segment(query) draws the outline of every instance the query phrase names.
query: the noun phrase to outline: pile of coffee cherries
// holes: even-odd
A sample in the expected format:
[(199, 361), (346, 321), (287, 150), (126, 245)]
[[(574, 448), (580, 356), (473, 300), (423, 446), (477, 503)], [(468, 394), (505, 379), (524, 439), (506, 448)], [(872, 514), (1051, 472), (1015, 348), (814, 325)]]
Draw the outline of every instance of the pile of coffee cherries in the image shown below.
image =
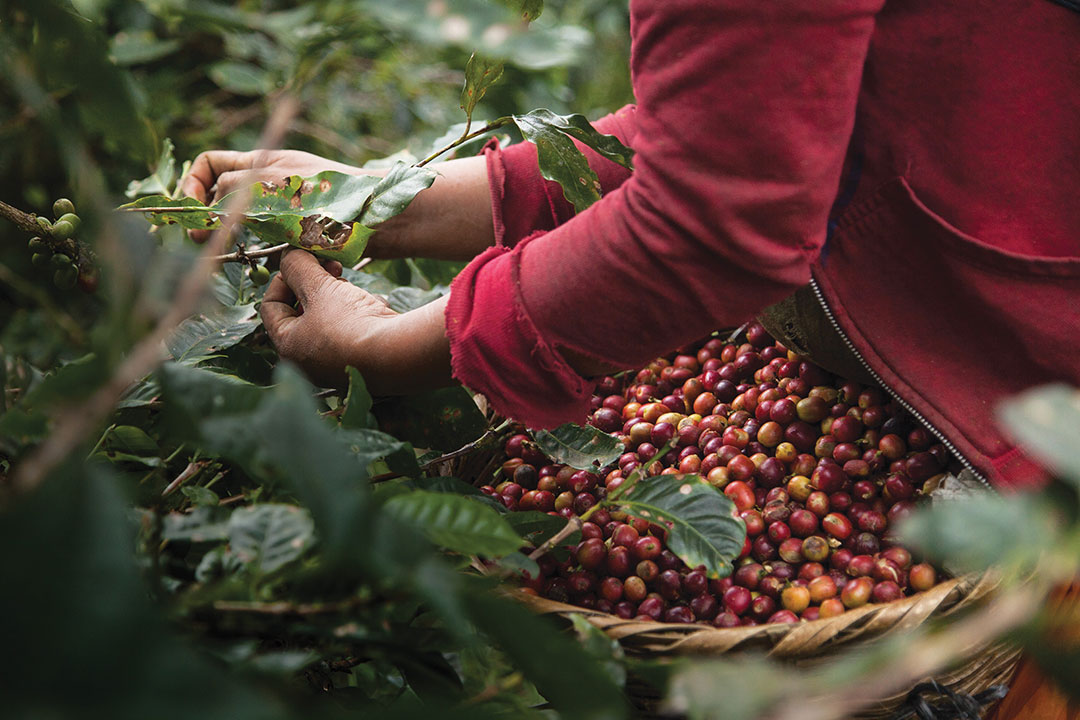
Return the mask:
[(879, 389), (835, 377), (776, 343), (760, 324), (749, 324), (742, 345), (714, 337), (656, 360), (640, 371), (599, 380), (588, 423), (621, 439), (626, 451), (614, 465), (591, 472), (552, 463), (523, 432), (507, 440), (499, 483), (481, 488), (511, 510), (534, 510), (566, 516), (584, 515), (635, 471), (646, 475), (697, 474), (730, 497), (747, 530), (746, 543), (730, 577), (710, 580), (702, 568), (689, 568), (664, 545), (667, 528), (610, 508), (594, 509), (582, 528), (580, 544), (540, 558), (540, 576), (523, 578), (527, 592), (628, 618), (729, 627), (829, 618), (869, 603), (888, 602), (934, 586), (938, 573), (897, 543), (891, 529), (921, 500), (923, 485), (951, 465), (946, 448)]

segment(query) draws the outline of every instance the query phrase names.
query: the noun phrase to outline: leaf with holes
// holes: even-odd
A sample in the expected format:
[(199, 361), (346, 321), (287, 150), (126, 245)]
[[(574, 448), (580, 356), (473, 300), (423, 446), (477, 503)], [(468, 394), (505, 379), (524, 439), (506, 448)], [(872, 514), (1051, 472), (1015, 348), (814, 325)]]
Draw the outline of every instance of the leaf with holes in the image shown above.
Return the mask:
[(228, 534), (230, 550), (259, 573), (264, 574), (272, 572), (301, 557), (314, 540), (314, 524), (310, 515), (306, 510), (295, 506), (276, 504), (261, 504), (236, 510), (230, 517), (228, 525)]
[(501, 515), (491, 508), (468, 497), (435, 492), (414, 491), (392, 497), (385, 505), (385, 512), (398, 521), (416, 528), (435, 544), (452, 551), (470, 555), (474, 554), (492, 557), (504, 556), (517, 551), (523, 544), (522, 540)]
[(619, 505), (630, 514), (668, 527), (667, 545), (669, 549), (681, 558), (691, 568), (704, 564), (708, 576), (712, 578), (725, 577), (731, 573), (733, 562), (741, 552), (745, 541), (746, 531), (744, 523), (733, 516), (734, 505), (723, 493), (696, 476), (661, 475), (644, 479), (619, 499)]
[(551, 431), (543, 430), (530, 430), (532, 436), (542, 451), (556, 462), (566, 464), (578, 469), (590, 470), (613, 463), (624, 451), (623, 445), (618, 439), (591, 426), (580, 426), (569, 422)]
[(616, 137), (597, 132), (583, 116), (578, 114), (561, 116), (546, 109), (539, 109), (524, 115), (516, 115), (512, 118), (525, 139), (536, 144), (540, 169), (542, 177), (560, 184), (567, 200), (573, 204), (577, 212), (581, 212), (600, 198), (599, 179), (588, 163), (584, 155), (574, 144), (571, 138), (576, 139), (595, 150), (603, 156), (631, 169), (633, 152), (624, 146)]
[(189, 229), (214, 229), (220, 226), (224, 210), (238, 192), (248, 195), (243, 224), (264, 242), (275, 244), (285, 243), (308, 250), (320, 257), (339, 260), (343, 265), (352, 266), (361, 258), (374, 226), (402, 212), (417, 194), (431, 185), (436, 175), (433, 171), (397, 163), (383, 178), (372, 175), (357, 176), (329, 171), (307, 178), (292, 175), (276, 183), (259, 182), (230, 194), (209, 207), (192, 198), (174, 200), (164, 195), (153, 195), (124, 205), (119, 209), (145, 213), (152, 225), (177, 224)]

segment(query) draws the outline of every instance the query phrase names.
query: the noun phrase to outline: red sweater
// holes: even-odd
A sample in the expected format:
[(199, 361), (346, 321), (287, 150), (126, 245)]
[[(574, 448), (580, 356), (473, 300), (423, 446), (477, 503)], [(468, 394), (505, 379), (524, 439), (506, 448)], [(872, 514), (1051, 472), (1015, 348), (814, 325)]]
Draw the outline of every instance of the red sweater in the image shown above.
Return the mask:
[(531, 144), (488, 153), (498, 244), (474, 260), (454, 282), (446, 317), (456, 378), (486, 395), (498, 411), (537, 427), (584, 419), (593, 385), (570, 369), (557, 350), (563, 347), (621, 366), (635, 366), (722, 326), (737, 325), (813, 278), (841, 328), (881, 381), (953, 443), (964, 458), (998, 485), (1034, 483), (1039, 475), (993, 429), (993, 406), (1001, 397), (1050, 380), (1080, 381), (1080, 15), (1045, 0), (935, 2), (912, 0), (883, 5), (883, 0), (631, 1), (632, 78), (638, 104), (598, 123), (636, 149), (634, 174), (591, 156), (606, 191), (602, 200), (576, 217), (556, 186), (541, 180)]

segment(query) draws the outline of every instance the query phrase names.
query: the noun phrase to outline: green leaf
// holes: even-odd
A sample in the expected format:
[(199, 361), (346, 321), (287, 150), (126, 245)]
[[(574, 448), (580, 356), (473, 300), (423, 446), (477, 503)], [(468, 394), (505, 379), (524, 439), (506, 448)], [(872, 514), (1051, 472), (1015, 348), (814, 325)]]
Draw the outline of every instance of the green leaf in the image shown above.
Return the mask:
[(228, 538), (228, 519), (230, 512), (225, 508), (202, 506), (187, 514), (173, 513), (164, 516), (162, 520), (162, 538), (166, 540), (187, 541), (195, 543), (223, 541)]
[(290, 505), (270, 504), (260, 504), (255, 506), (240, 508), (233, 512), (228, 522), (228, 535), (230, 550), (243, 561), (249, 564), (258, 572), (264, 574), (270, 573), (301, 557), (314, 541), (314, 523), (309, 513), (304, 509)]
[(181, 488), (182, 494), (192, 502), (195, 506), (206, 506), (213, 507), (218, 505), (220, 500), (219, 496), (210, 489), (200, 486), (185, 486)]
[(530, 22), (538, 18), (541, 14), (543, 10), (544, 4), (543, 0), (500, 0), (501, 4), (506, 6), (517, 12), (518, 16), (526, 21)]
[(437, 175), (433, 170), (412, 166), (398, 161), (376, 185), (358, 218), (361, 223), (369, 227), (375, 227), (404, 211), (418, 194), (432, 185)]
[[(543, 512), (533, 511), (519, 511), (506, 514), (506, 518), (516, 533), (533, 545), (537, 547), (560, 531), (564, 529), (568, 521), (560, 516), (553, 516)], [(569, 545), (576, 544), (580, 539), (580, 533), (576, 532), (567, 538), (564, 544)]]
[(670, 523), (666, 545), (691, 568), (704, 565), (708, 576), (712, 578), (725, 577), (731, 573), (733, 561), (741, 554), (745, 539), (745, 525), (733, 515), (734, 505), (723, 493), (696, 476), (660, 475), (641, 480), (631, 490), (620, 497), (618, 501), (629, 514), (659, 523)]
[(176, 166), (174, 155), (174, 146), (170, 138), (164, 138), (162, 152), (151, 174), (141, 180), (134, 180), (130, 182), (125, 193), (127, 198), (135, 198), (141, 195), (171, 195), (173, 186), (177, 179)]
[(538, 617), (512, 601), (479, 591), (468, 600), (473, 622), (509, 656), (514, 666), (535, 684), (540, 693), (559, 711), (559, 717), (569, 720), (614, 720), (627, 717), (628, 709), (625, 698), (608, 673), (577, 643), (558, 631), (548, 618)]
[(515, 123), (525, 122), (529, 124), (557, 131), (578, 140), (604, 157), (632, 171), (634, 150), (624, 145), (616, 136), (599, 133), (582, 114), (558, 115), (546, 109), (537, 109), (523, 116), (514, 116)]
[(998, 418), (1008, 432), (1033, 456), (1062, 478), (1080, 487), (1080, 390), (1061, 384), (1031, 389), (1003, 403), (997, 410)]
[(955, 499), (935, 500), (931, 507), (919, 510), (897, 528), (907, 546), (926, 555), (954, 572), (982, 571), (992, 566), (1030, 566), (1046, 551), (1054, 546), (1059, 534), (1054, 522), (1055, 511), (1040, 497), (1023, 494), (1004, 496), (983, 492)]
[(106, 449), (138, 456), (155, 456), (160, 452), (156, 441), (139, 428), (127, 425), (113, 427), (107, 434), (102, 446)]
[(267, 71), (252, 64), (237, 61), (225, 60), (211, 65), (207, 72), (210, 79), (222, 88), (235, 94), (249, 96), (264, 96), (270, 93), (274, 87), (274, 80)]
[(485, 432), (487, 425), (486, 420), (467, 391), (460, 387), (451, 387), (417, 395), (394, 398), (375, 404), (374, 412), (383, 430), (405, 440), (420, 448), (448, 451), (455, 450), (477, 439)]
[(576, 139), (595, 150), (603, 156), (632, 169), (632, 152), (613, 136), (599, 134), (584, 117), (579, 114), (560, 116), (546, 109), (538, 109), (524, 115), (516, 115), (512, 118), (525, 139), (536, 144), (541, 174), (545, 178), (559, 183), (568, 201), (580, 212), (600, 198), (600, 187), (598, 177), (588, 164), (584, 155), (574, 144), (570, 138)]
[(253, 304), (226, 307), (219, 307), (207, 314), (199, 314), (185, 320), (176, 328), (166, 341), (166, 346), (173, 359), (191, 364), (237, 344), (255, 330), (262, 323)]
[(620, 687), (625, 686), (626, 678), (626, 669), (623, 663), (624, 657), (622, 647), (617, 640), (607, 635), (604, 631), (588, 622), (581, 614), (571, 614), (570, 619), (579, 641), (586, 652), (594, 658), (605, 670), (613, 682)]
[(530, 432), (540, 449), (556, 463), (564, 463), (577, 469), (592, 470), (614, 463), (624, 451), (623, 445), (618, 439), (591, 426), (583, 426), (567, 423), (551, 431), (543, 430), (531, 430)]
[(479, 56), (474, 52), (468, 60), (465, 71), (465, 82), (462, 92), (460, 106), (470, 120), (476, 106), (484, 96), (489, 88), (503, 75), (504, 63), (500, 61), (495, 61)]
[(469, 497), (417, 490), (391, 498), (385, 505), (384, 512), (402, 523), (409, 524), (425, 535), (435, 544), (446, 549), (464, 554), (497, 557), (517, 551), (523, 542), (502, 516), (489, 507)]
[[(250, 195), (242, 224), (263, 241), (274, 244), (287, 243), (310, 251), (320, 257), (338, 260), (345, 266), (352, 266), (361, 258), (374, 226), (389, 219), (406, 208), (418, 192), (430, 186), (436, 176), (433, 171), (398, 163), (382, 178), (371, 175), (358, 176), (328, 171), (309, 178), (290, 176), (279, 185), (257, 183), (235, 192)], [(190, 229), (213, 229), (221, 226), (219, 218), (236, 193), (231, 193), (209, 207), (191, 198), (175, 200), (163, 195), (150, 196), (122, 206), (121, 210), (144, 211), (154, 225), (177, 224)], [(162, 210), (149, 213), (150, 208)]]
[(203, 450), (237, 462), (249, 475), (271, 484), (285, 484), (310, 511), (323, 544), (324, 568), (340, 571), (350, 567), (355, 573), (357, 563), (370, 559), (372, 549), (361, 541), (368, 531), (368, 466), (374, 458), (365, 448), (370, 441), (380, 440), (379, 453), (389, 446), (383, 434), (368, 430), (339, 431), (319, 416), (311, 385), (291, 366), (283, 362), (275, 371), (276, 386), (266, 389), (208, 371), (167, 364), (161, 373), (169, 425), (175, 432), (196, 433)]
[(373, 428), (375, 424), (371, 414), (372, 400), (362, 376), (358, 370), (350, 366), (347, 370), (349, 381), (348, 391), (344, 403), (345, 408), (340, 417), (341, 426), (348, 429), (359, 428)]
[(152, 62), (170, 55), (183, 45), (179, 39), (159, 39), (151, 31), (129, 31), (119, 33), (111, 38), (110, 56), (114, 63), (121, 66), (129, 66)]
[(441, 297), (449, 292), (449, 287), (440, 285), (428, 290), (423, 290), (418, 288), (405, 286), (393, 289), (387, 297), (387, 304), (396, 312), (403, 313), (427, 304)]

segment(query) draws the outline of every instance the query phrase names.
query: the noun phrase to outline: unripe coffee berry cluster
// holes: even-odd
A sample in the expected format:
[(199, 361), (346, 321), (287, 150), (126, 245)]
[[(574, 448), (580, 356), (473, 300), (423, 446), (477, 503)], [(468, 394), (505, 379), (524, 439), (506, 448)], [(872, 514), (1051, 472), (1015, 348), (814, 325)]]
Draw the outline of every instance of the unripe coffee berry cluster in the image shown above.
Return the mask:
[(562, 562), (548, 555), (540, 560), (540, 577), (526, 577), (525, 586), (546, 597), (631, 618), (729, 627), (828, 618), (869, 603), (887, 602), (934, 586), (938, 573), (896, 542), (892, 529), (920, 500), (924, 482), (945, 470), (950, 459), (942, 445), (879, 389), (835, 377), (776, 343), (760, 324), (751, 323), (740, 346), (714, 337), (621, 378), (605, 377), (598, 382), (588, 423), (621, 439), (626, 451), (615, 464), (595, 473), (552, 464), (524, 433), (507, 440), (502, 483), (482, 488), (512, 510), (537, 510), (565, 516), (582, 515), (639, 468), (646, 475), (698, 474), (730, 497), (748, 532), (744, 548), (731, 577), (709, 580), (702, 568), (689, 568), (665, 546), (666, 528), (615, 511), (597, 510), (582, 527), (582, 540)]
[(34, 266), (42, 269), (54, 268), (53, 281), (56, 286), (62, 289), (71, 289), (78, 283), (86, 292), (94, 292), (97, 284), (97, 275), (90, 272), (81, 272), (76, 263), (78, 247), (71, 241), (79, 229), (82, 220), (75, 213), (74, 203), (66, 198), (60, 198), (53, 203), (53, 210), (55, 221), (50, 223), (45, 217), (38, 217), (37, 221), (44, 235), (30, 238), (28, 247), (32, 254), (31, 261)]

